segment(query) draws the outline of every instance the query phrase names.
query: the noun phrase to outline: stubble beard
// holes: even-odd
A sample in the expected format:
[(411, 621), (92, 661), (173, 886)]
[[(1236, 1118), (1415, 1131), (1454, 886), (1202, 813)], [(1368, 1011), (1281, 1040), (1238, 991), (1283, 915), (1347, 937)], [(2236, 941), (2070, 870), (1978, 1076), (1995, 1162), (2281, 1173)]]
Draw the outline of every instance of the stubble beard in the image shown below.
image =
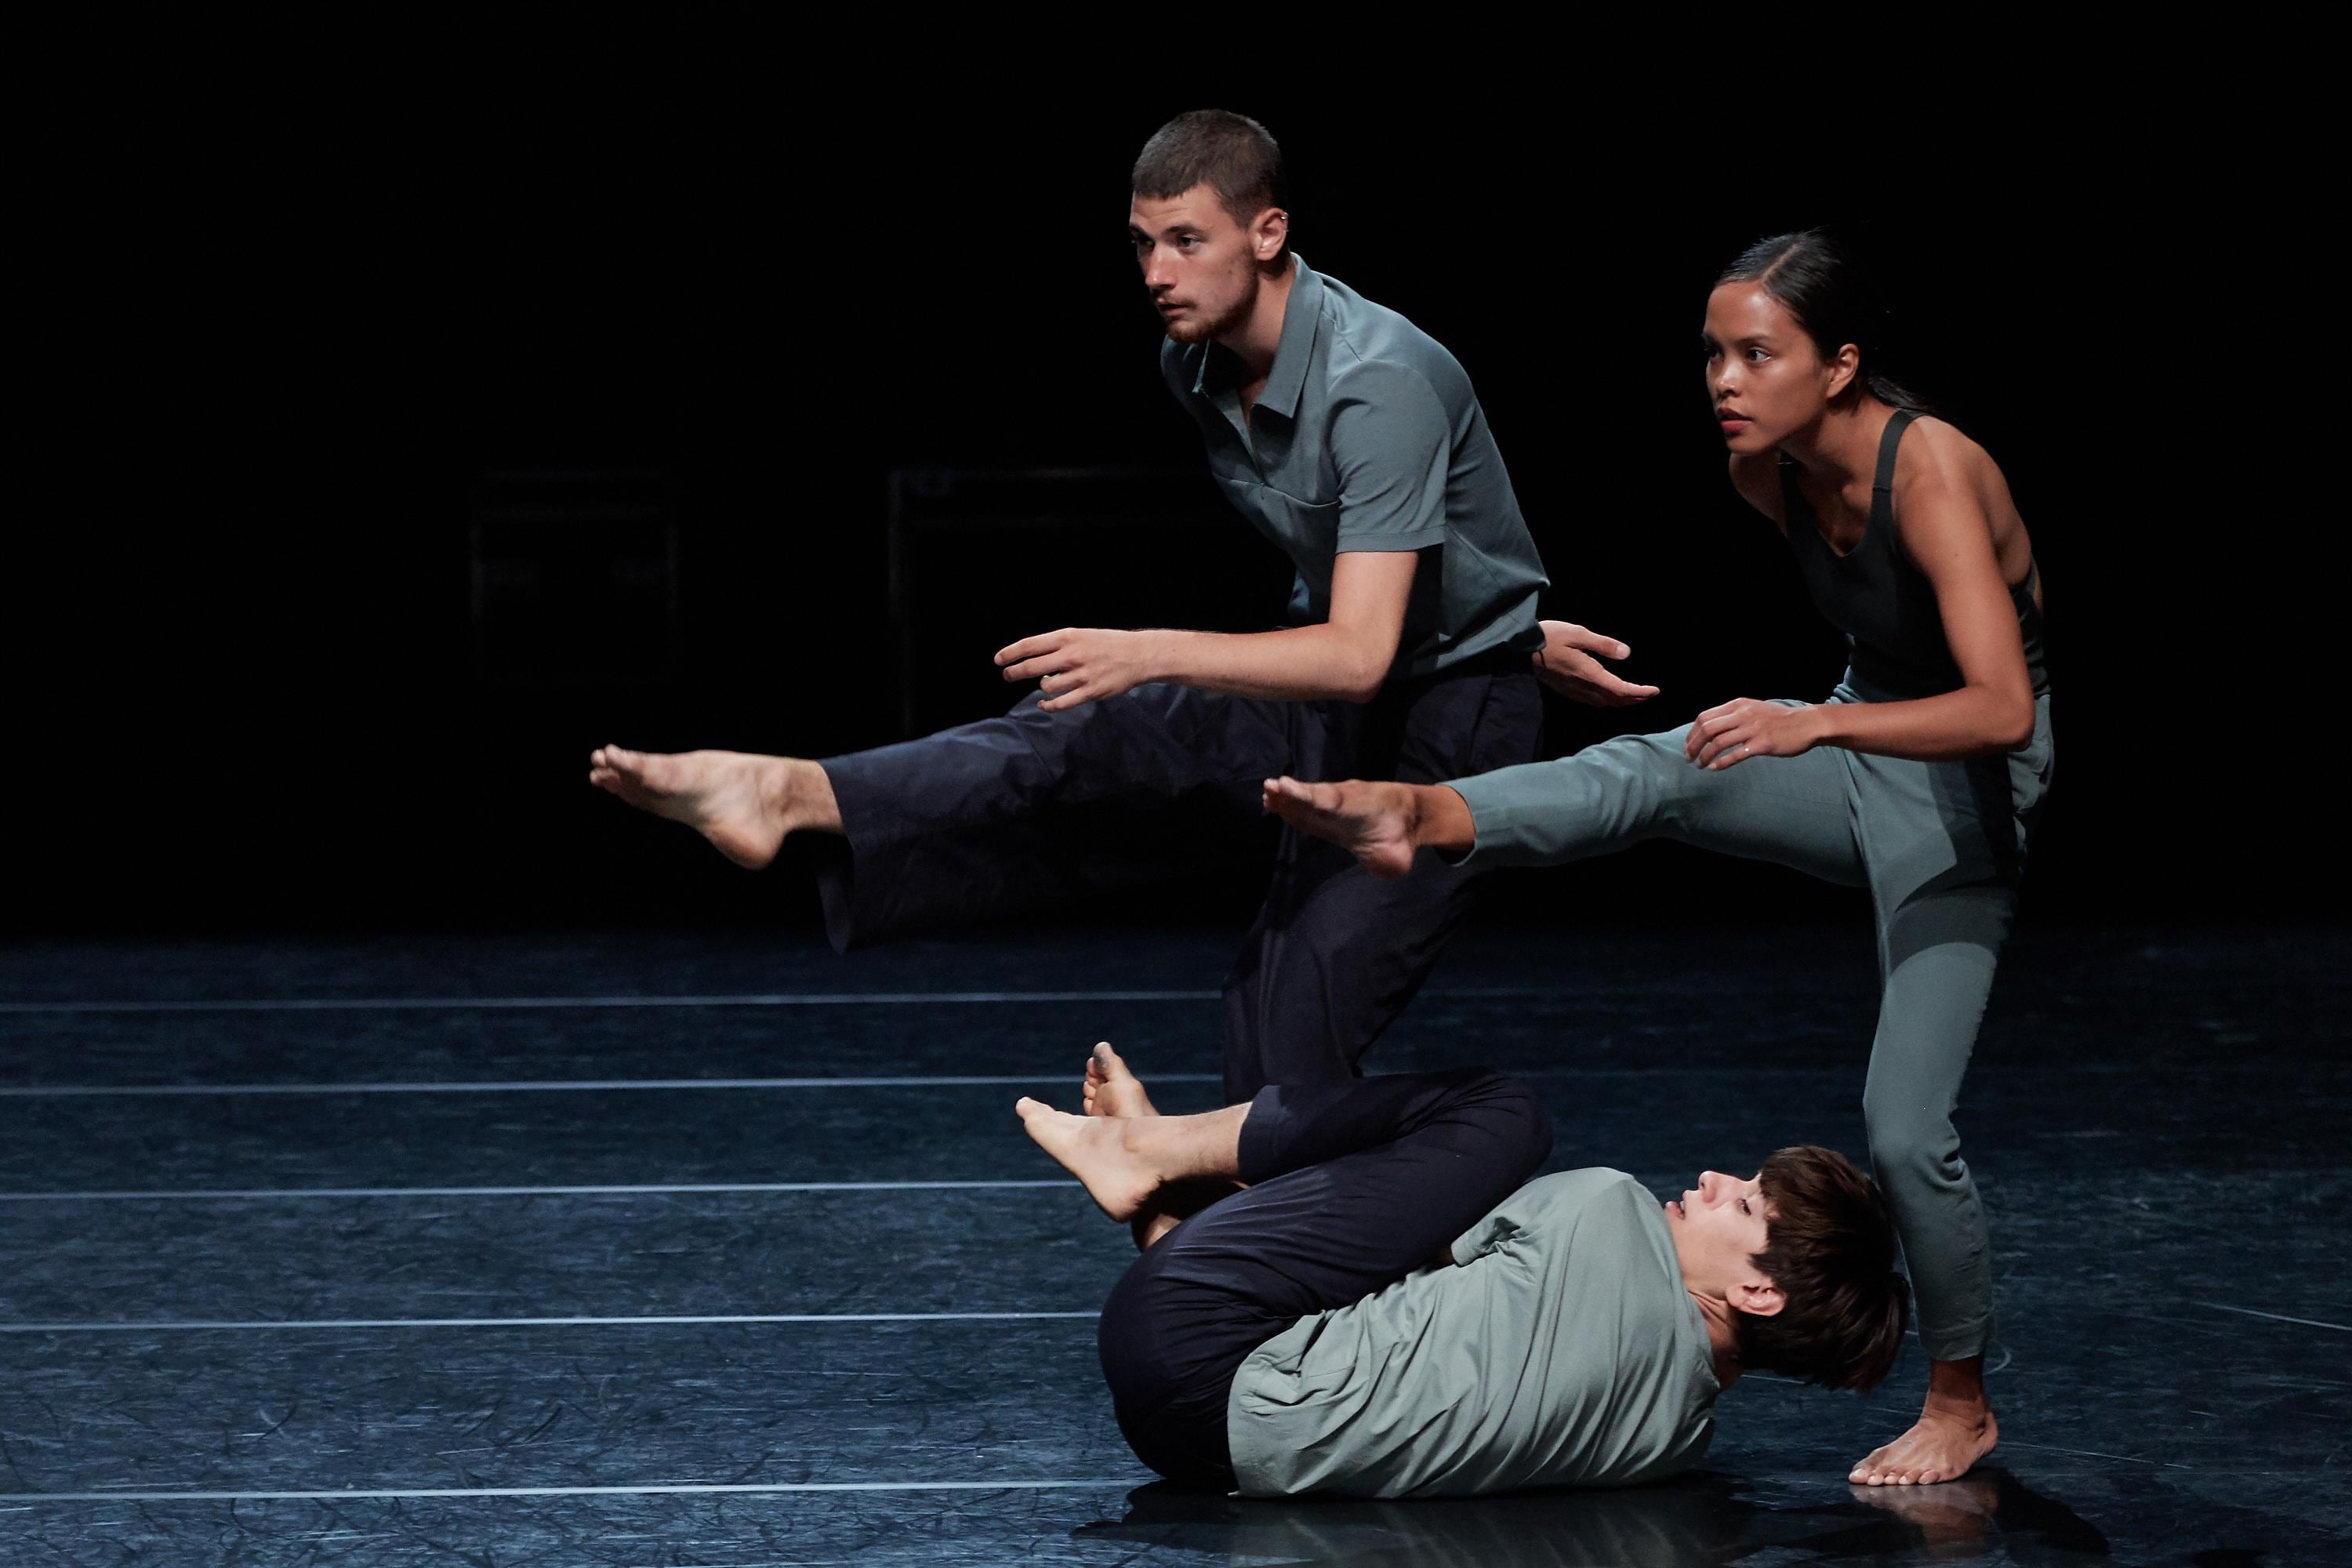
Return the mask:
[(1170, 340), (1184, 346), (1222, 337), (1246, 321), (1255, 304), (1262, 280), (1254, 264), (1246, 267), (1246, 282), (1233, 305), (1214, 318), (1202, 317), (1197, 310), (1185, 318), (1168, 321), (1165, 330)]

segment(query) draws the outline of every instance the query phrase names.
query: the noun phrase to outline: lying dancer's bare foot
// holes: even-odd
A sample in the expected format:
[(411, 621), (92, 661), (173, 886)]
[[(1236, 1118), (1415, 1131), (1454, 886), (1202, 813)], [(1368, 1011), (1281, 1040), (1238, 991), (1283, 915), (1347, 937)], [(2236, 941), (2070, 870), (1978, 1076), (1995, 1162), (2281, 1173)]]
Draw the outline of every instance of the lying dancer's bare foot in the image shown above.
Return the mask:
[[(1087, 1062), (1082, 1087), (1086, 1116), (1100, 1119), (1157, 1119), (1160, 1115), (1138, 1078), (1108, 1041), (1097, 1045)], [(1216, 1176), (1163, 1183), (1128, 1222), (1138, 1251), (1147, 1250), (1189, 1216), (1241, 1187), (1239, 1183)]]
[(1176, 1227), (1187, 1215), (1181, 1215), (1160, 1209), (1148, 1208), (1130, 1220), (1130, 1229), (1139, 1252), (1147, 1250)]
[(1263, 807), (1303, 832), (1340, 845), (1382, 879), (1402, 877), (1410, 869), (1416, 847), (1413, 832), (1417, 813), (1413, 786), (1381, 782), (1305, 783), (1286, 776), (1265, 781), (1263, 789)]
[(1092, 1050), (1086, 1066), (1082, 1093), (1086, 1115), (1097, 1117), (1147, 1117), (1159, 1115), (1140, 1082), (1108, 1042), (1100, 1042)]
[(1144, 1210), (1165, 1187), (1171, 1201), (1162, 1205), (1181, 1215), (1192, 1189), (1239, 1180), (1239, 1132), (1252, 1107), (1246, 1102), (1211, 1112), (1180, 1116), (1097, 1116), (1064, 1114), (1034, 1099), (1023, 1098), (1015, 1107), (1030, 1136), (1082, 1182), (1100, 1207), (1114, 1220), (1128, 1221)]
[(757, 868), (772, 861), (788, 832), (803, 830), (840, 832), (841, 821), (830, 782), (821, 766), (811, 761), (719, 751), (700, 751), (672, 754), (637, 752), (608, 744), (592, 752), (590, 782), (635, 806), (694, 827), (738, 865)]
[(1081, 1181), (1096, 1202), (1111, 1219), (1123, 1222), (1136, 1218), (1160, 1185), (1160, 1175), (1131, 1147), (1130, 1119), (1074, 1115), (1058, 1111), (1038, 1100), (1025, 1097), (1016, 1101), (1016, 1110), (1031, 1138)]
[(1933, 1363), (1929, 1390), (1919, 1421), (1901, 1436), (1870, 1454), (1850, 1471), (1849, 1481), (1864, 1485), (1930, 1485), (1958, 1479), (1995, 1448), (2000, 1431), (1983, 1391), (1981, 1376), (1982, 1357), (1963, 1361)]

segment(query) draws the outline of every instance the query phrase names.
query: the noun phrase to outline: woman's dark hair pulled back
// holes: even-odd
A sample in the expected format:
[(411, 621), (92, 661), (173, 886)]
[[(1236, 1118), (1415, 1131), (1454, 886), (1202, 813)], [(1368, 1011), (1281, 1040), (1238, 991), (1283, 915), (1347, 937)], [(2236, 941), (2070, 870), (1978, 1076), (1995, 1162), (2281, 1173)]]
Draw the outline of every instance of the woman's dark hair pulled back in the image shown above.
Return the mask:
[(1814, 228), (1774, 236), (1751, 243), (1716, 280), (1716, 287), (1740, 282), (1756, 282), (1795, 318), (1825, 360), (1832, 358), (1845, 343), (1855, 344), (1860, 359), (1859, 381), (1873, 395), (1894, 406), (1921, 413), (1936, 412), (1927, 403), (1879, 368), (1885, 363), (1887, 312), (1867, 274), (1844, 246), (1824, 230)]

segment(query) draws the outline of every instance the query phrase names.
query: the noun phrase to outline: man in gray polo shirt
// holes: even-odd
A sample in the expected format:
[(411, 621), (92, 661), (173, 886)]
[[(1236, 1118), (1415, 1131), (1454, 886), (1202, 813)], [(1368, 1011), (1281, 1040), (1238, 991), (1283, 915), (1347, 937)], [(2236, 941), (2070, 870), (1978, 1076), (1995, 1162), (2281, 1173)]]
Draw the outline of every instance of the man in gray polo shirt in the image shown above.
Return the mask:
[[(660, 756), (604, 746), (592, 755), (591, 783), (701, 831), (740, 864), (767, 866), (789, 833), (821, 835), (819, 880), (830, 937), (841, 950), (906, 932), (1047, 908), (1089, 893), (1127, 890), (1193, 860), (1187, 832), (1249, 828), (1266, 777), (1442, 779), (1534, 761), (1540, 740), (1539, 679), (1577, 700), (1616, 706), (1650, 696), (1597, 662), (1626, 654), (1614, 640), (1536, 616), (1546, 576), (1467, 375), (1441, 344), (1290, 253), (1276, 143), (1255, 121), (1206, 110), (1178, 117), (1147, 142), (1135, 171), (1129, 228), (1143, 282), (1168, 334), (1160, 359), (1172, 394), (1202, 427), (1212, 472), (1239, 511), (1288, 553), (1297, 574), (1286, 627), (1253, 634), (1063, 627), (997, 651), (1004, 679), (1039, 686), (1006, 716), (824, 762), (712, 752)], [(1268, 896), (1225, 984), (1225, 1086), (1237, 1100), (1266, 1083), (1341, 1079), (1412, 995), (1465, 911), (1476, 877), (1432, 857), (1395, 882), (1370, 877), (1336, 847), (1283, 828)]]
[[(1121, 1429), (1140, 1458), (1171, 1480), (1265, 1496), (1325, 1491), (1386, 1497), (1459, 1495), (1538, 1486), (1631, 1484), (1688, 1467), (1708, 1446), (1717, 1395), (1745, 1370), (1776, 1369), (1806, 1381), (1864, 1388), (1883, 1377), (1902, 1344), (1906, 1301), (1888, 1209), (1872, 1182), (1835, 1152), (1803, 1146), (1780, 1151), (1748, 1180), (1711, 1172), (1664, 1205), (1629, 1174), (1597, 1166), (1527, 1179), (1549, 1155), (1553, 1123), (1528, 1086), (1480, 1068), (1264, 1089), (1248, 1102), (1202, 1115), (1163, 1117), (1108, 1044), (1088, 1061), (1083, 1117), (1024, 1099), (1016, 1107), (1028, 1134), (1080, 1180), (1111, 1217), (1134, 1222), (1144, 1251), (1113, 1291), (1099, 1322), (1101, 1358)], [(1171, 1197), (1215, 1181), (1247, 1184), (1180, 1220)]]

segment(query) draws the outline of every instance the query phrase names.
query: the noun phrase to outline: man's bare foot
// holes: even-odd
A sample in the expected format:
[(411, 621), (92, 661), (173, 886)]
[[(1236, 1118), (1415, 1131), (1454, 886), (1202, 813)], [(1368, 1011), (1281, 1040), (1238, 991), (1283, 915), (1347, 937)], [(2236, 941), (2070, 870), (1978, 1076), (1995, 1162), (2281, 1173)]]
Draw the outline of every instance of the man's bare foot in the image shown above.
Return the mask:
[(1958, 1479), (1994, 1449), (1998, 1443), (1999, 1426), (1988, 1405), (1972, 1410), (1941, 1407), (1932, 1395), (1918, 1422), (1896, 1440), (1874, 1451), (1852, 1469), (1850, 1482), (1867, 1486), (1930, 1485)]
[(1085, 1114), (1095, 1117), (1148, 1117), (1159, 1115), (1140, 1082), (1108, 1042), (1100, 1042), (1092, 1050), (1085, 1068), (1083, 1089)]
[(1414, 852), (1412, 835), (1414, 810), (1410, 786), (1389, 783), (1357, 781), (1307, 784), (1286, 776), (1265, 781), (1263, 789), (1263, 807), (1307, 834), (1339, 844), (1381, 879), (1398, 879), (1410, 870)]
[(1024, 1097), (1016, 1102), (1016, 1110), (1031, 1138), (1081, 1181), (1096, 1202), (1111, 1219), (1123, 1222), (1132, 1219), (1144, 1208), (1160, 1184), (1160, 1175), (1130, 1149), (1129, 1119), (1068, 1114), (1055, 1110), (1037, 1100)]
[(787, 833), (797, 830), (840, 831), (841, 824), (830, 781), (820, 765), (810, 761), (718, 751), (699, 751), (674, 754), (636, 752), (608, 744), (592, 752), (590, 782), (635, 806), (694, 827), (736, 864), (756, 868), (772, 862)]

